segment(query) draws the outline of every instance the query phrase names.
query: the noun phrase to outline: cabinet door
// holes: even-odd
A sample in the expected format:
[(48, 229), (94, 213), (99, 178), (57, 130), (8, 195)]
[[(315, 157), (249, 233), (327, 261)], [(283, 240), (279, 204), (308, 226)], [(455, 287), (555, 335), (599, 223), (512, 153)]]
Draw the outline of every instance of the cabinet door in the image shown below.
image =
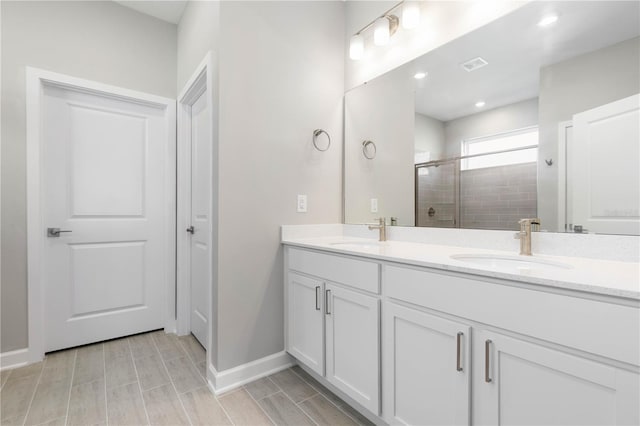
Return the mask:
[(289, 272), (287, 293), (288, 297), (287, 305), (288, 313), (287, 327), (288, 331), (287, 349), (290, 354), (320, 375), (324, 374), (323, 322), (322, 299), (324, 282)]
[(326, 309), (326, 376), (327, 380), (373, 413), (379, 415), (380, 401), (380, 349), (379, 345), (380, 335), (379, 300), (375, 297), (365, 295), (330, 284), (326, 284), (325, 295), (327, 302)]
[(475, 424), (496, 425), (534, 424), (539, 425), (611, 425), (638, 424), (640, 420), (638, 403), (640, 382), (640, 376), (634, 373), (569, 354), (492, 332), (474, 332), (474, 355), (473, 416)]
[(470, 327), (466, 325), (392, 303), (386, 303), (384, 310), (385, 340), (386, 344), (384, 350), (385, 420), (391, 424), (432, 425), (467, 425), (470, 420), (470, 356)]

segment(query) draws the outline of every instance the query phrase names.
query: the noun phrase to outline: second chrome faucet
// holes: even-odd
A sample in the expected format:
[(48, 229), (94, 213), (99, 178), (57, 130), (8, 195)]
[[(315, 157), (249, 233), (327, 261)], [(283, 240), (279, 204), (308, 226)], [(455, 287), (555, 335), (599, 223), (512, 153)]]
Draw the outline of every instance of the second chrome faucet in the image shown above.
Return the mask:
[(519, 220), (520, 227), (520, 231), (515, 233), (514, 238), (520, 240), (520, 255), (532, 256), (531, 247), (531, 239), (532, 227), (540, 225), (540, 218), (526, 218)]
[(382, 217), (378, 219), (379, 223), (378, 225), (369, 225), (368, 228), (370, 230), (378, 229), (379, 231), (379, 241), (386, 241), (386, 221), (384, 217)]

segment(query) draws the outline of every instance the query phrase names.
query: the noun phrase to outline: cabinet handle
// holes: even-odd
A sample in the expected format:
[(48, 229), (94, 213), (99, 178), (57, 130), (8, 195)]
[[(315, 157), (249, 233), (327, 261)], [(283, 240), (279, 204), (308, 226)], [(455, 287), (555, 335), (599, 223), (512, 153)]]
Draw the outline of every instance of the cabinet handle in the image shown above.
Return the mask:
[(332, 290), (327, 289), (325, 292), (325, 311), (327, 315), (330, 315), (331, 313), (329, 309), (329, 302), (331, 291)]
[(490, 370), (490, 346), (492, 342), (491, 340), (486, 340), (485, 343), (485, 382), (487, 383), (491, 383), (492, 381), (489, 370)]
[(456, 357), (456, 370), (460, 372), (464, 370), (461, 364), (461, 341), (463, 336), (464, 336), (463, 332), (458, 332), (456, 338), (457, 342)]
[(315, 304), (315, 309), (317, 310), (321, 310), (319, 298), (320, 286), (316, 286), (315, 289), (316, 292), (315, 297), (316, 295)]

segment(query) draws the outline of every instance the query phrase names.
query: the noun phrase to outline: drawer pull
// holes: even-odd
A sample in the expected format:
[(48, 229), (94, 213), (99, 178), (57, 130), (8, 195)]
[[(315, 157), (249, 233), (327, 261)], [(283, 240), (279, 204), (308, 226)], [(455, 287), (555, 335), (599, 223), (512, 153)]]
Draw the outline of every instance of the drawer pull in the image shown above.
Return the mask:
[(329, 301), (331, 293), (331, 292), (332, 291), (327, 289), (325, 292), (325, 313), (328, 315), (332, 314), (331, 313), (329, 307), (330, 306)]
[(316, 295), (315, 302), (315, 309), (319, 311), (320, 310), (321, 310), (320, 302), (319, 298), (320, 300), (319, 292), (320, 294), (320, 286), (316, 286), (315, 289), (316, 292), (315, 297)]
[(461, 341), (463, 336), (464, 336), (463, 332), (458, 332), (457, 335), (456, 339), (457, 343), (456, 356), (456, 370), (459, 372), (463, 371), (463, 368), (461, 364)]
[(485, 343), (485, 382), (487, 383), (491, 383), (492, 381), (489, 370), (490, 370), (490, 346), (492, 342), (491, 340), (486, 340)]

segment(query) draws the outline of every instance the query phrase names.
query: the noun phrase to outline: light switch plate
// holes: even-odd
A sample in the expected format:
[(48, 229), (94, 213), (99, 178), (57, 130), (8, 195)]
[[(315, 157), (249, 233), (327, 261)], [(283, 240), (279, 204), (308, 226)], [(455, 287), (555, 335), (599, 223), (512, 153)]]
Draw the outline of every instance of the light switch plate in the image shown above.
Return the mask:
[(376, 198), (371, 198), (370, 201), (370, 212), (373, 213), (377, 213), (378, 211), (378, 199)]
[(298, 195), (297, 198), (297, 212), (302, 213), (306, 213), (307, 211), (307, 195)]

